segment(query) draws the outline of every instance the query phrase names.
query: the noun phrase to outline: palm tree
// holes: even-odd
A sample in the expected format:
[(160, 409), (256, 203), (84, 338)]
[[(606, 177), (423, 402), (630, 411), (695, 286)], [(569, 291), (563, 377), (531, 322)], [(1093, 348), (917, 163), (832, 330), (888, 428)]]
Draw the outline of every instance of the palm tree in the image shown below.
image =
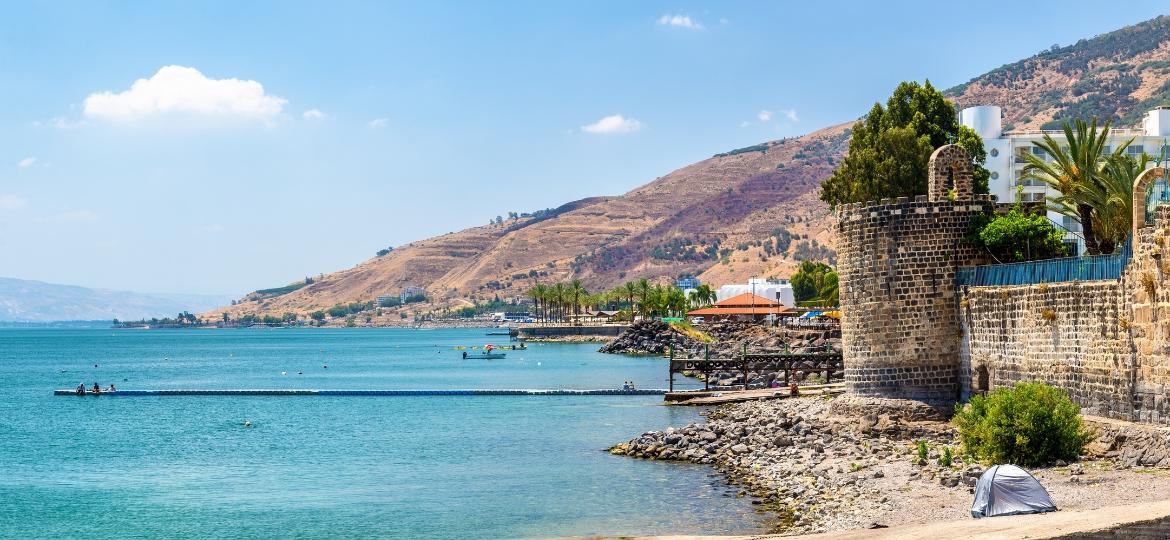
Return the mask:
[(538, 309), (543, 323), (548, 323), (548, 306), (550, 295), (550, 289), (547, 285), (538, 283), (529, 294), (534, 295), (538, 305)]
[(622, 287), (624, 291), (630, 313), (634, 313), (635, 309), (634, 299), (638, 291), (637, 283), (630, 281), (625, 283)]
[(564, 317), (564, 311), (567, 295), (567, 287), (562, 283), (556, 283), (550, 290), (551, 301), (554, 309), (554, 317), (559, 320), (563, 321)]
[(638, 311), (644, 319), (649, 312), (647, 304), (650, 299), (653, 289), (646, 278), (642, 278), (636, 283), (635, 288), (636, 295), (638, 299)]
[(1039, 179), (1062, 194), (1051, 199), (1051, 210), (1076, 218), (1081, 222), (1087, 253), (1093, 256), (1113, 249), (1113, 243), (1096, 232), (1094, 220), (1093, 194), (1103, 190), (1101, 179), (1106, 162), (1120, 158), (1133, 139), (1120, 146), (1107, 156), (1102, 155), (1110, 132), (1110, 121), (1105, 122), (1099, 131), (1096, 118), (1089, 124), (1078, 118), (1074, 125), (1064, 124), (1065, 146), (1046, 133), (1041, 141), (1033, 143), (1051, 157), (1051, 162), (1029, 152), (1022, 156), (1027, 163), (1024, 169), (1022, 179)]
[(706, 306), (714, 303), (716, 296), (715, 292), (709, 284), (701, 284), (691, 293), (690, 298), (692, 306), (698, 308)]
[[(588, 291), (584, 288), (580, 279), (574, 279), (567, 288), (568, 297), (571, 298), (573, 315), (578, 317), (580, 314), (580, 309), (582, 302), (582, 298), (588, 296)], [(580, 318), (577, 317), (575, 322), (580, 323)]]
[(1105, 246), (1112, 248), (1125, 242), (1132, 229), (1133, 219), (1133, 190), (1136, 179), (1145, 170), (1150, 158), (1143, 153), (1138, 159), (1127, 155), (1110, 156), (1096, 185), (1082, 193), (1082, 199), (1094, 209), (1092, 225), (1095, 235), (1101, 239), (1102, 251), (1106, 251)]

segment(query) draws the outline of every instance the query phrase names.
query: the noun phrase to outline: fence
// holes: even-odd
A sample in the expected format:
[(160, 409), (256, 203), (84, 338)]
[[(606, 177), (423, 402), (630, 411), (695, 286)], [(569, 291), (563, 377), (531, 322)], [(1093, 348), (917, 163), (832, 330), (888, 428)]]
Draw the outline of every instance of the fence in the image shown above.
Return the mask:
[(1125, 244), (1116, 248), (1113, 254), (1093, 256), (1072, 257), (1039, 261), (990, 265), (961, 268), (956, 273), (957, 284), (961, 286), (987, 286), (1020, 285), (1074, 281), (1105, 280), (1119, 279), (1130, 259), (1132, 248), (1129, 239)]

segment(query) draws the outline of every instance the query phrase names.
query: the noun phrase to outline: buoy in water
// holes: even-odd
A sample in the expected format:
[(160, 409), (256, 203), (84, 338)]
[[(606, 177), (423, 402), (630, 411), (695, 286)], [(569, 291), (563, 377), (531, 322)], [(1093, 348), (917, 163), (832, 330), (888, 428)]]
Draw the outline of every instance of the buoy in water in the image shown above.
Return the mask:
[(250, 420), (246, 420), (243, 422), (243, 426), (247, 428), (253, 427), (252, 426), (252, 422), (251, 424)]
[(282, 371), (281, 374), (282, 376), (286, 376), (287, 375), (287, 371)]

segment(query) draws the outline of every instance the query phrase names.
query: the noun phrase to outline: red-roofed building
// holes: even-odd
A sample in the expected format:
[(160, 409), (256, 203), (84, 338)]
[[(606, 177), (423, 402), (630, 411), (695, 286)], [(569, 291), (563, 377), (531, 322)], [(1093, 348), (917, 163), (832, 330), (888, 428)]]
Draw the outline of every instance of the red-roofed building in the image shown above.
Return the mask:
[(743, 320), (758, 321), (763, 320), (770, 316), (777, 317), (794, 315), (795, 311), (774, 300), (749, 293), (744, 293), (719, 302), (710, 307), (693, 310), (686, 314), (690, 317), (702, 317), (707, 320)]

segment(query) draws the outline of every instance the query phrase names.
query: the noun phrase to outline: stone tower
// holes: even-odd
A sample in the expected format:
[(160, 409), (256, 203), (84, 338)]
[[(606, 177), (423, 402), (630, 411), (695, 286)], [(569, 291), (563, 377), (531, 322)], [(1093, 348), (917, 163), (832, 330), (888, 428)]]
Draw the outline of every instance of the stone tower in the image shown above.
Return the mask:
[(842, 316), (842, 337), (847, 391), (856, 394), (947, 403), (959, 399), (961, 330), (955, 280), (956, 268), (985, 262), (977, 251), (963, 242), (973, 215), (993, 213), (995, 201), (988, 195), (973, 196), (971, 155), (957, 145), (945, 145), (931, 154), (928, 171), (928, 196), (843, 205), (837, 210), (839, 247), (838, 267)]

